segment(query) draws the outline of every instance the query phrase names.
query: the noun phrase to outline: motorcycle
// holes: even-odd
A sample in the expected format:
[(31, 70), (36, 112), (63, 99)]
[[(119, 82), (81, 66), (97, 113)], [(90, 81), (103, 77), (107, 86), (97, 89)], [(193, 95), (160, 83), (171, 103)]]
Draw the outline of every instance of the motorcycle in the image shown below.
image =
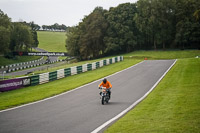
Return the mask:
[(110, 99), (110, 97), (107, 89), (105, 88), (107, 87), (102, 87), (98, 88), (101, 89), (100, 96), (101, 94), (101, 102), (103, 106), (105, 104), (103, 103), (108, 103)]

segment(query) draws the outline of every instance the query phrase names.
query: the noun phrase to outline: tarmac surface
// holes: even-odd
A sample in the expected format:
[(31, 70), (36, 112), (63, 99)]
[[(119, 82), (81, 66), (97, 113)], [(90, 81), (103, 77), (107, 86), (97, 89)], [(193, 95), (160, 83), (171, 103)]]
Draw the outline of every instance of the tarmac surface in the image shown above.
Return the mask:
[(121, 72), (115, 74), (107, 77), (107, 78), (111, 83), (113, 85), (111, 99), (109, 103), (103, 106), (100, 101), (99, 91), (97, 86), (100, 84), (101, 80), (96, 81), (69, 92), (65, 93), (61, 95), (32, 104), (24, 106), (10, 110), (0, 112), (0, 133), (89, 133), (93, 131), (100, 126), (120, 113), (126, 109), (136, 101), (146, 94), (175, 61), (176, 60), (153, 60), (151, 61), (147, 60)]

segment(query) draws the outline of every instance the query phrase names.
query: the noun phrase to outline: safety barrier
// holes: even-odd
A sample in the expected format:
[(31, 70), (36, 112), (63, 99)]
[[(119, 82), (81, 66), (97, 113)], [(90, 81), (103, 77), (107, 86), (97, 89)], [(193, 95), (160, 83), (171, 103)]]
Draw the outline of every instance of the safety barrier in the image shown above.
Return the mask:
[(59, 69), (61, 70), (57, 70), (57, 79), (64, 78), (65, 76), (64, 69)]
[(65, 76), (66, 77), (71, 75), (71, 68), (66, 68), (65, 70), (64, 68)]
[[(16, 71), (25, 69), (34, 67), (43, 65), (47, 62), (44, 60), (43, 61), (43, 57), (37, 60), (26, 62), (25, 62), (14, 64), (9, 65), (5, 66), (0, 66), (0, 73), (8, 73)], [(49, 64), (53, 64), (53, 63), (65, 61), (64, 59), (62, 60), (61, 58), (60, 60), (57, 60), (53, 61), (47, 63)], [(69, 61), (73, 59), (75, 58), (73, 57), (69, 59), (67, 60)]]
[(43, 60), (44, 57), (43, 57), (37, 60), (32, 61), (24, 62), (13, 64), (8, 65), (4, 66), (0, 66), (0, 71), (4, 73), (8, 73), (24, 69), (34, 67), (39, 65), (43, 65), (45, 63), (40, 61)]
[[(114, 57), (110, 59), (107, 59), (96, 62), (91, 63), (87, 64), (84, 64), (79, 66), (69, 67), (71, 68), (60, 69), (56, 71), (44, 73), (38, 75), (34, 75), (29, 77), (26, 77), (26, 80), (24, 79), (22, 80), (27, 81), (30, 80), (30, 85), (32, 86), (45, 83), (59, 79), (73, 75), (82, 73), (88, 71), (94, 70), (101, 67), (118, 62), (122, 61), (123, 60), (123, 56), (117, 56), (119, 57)], [(5, 84), (8, 83), (5, 81), (3, 85), (0, 84), (0, 92), (2, 90), (11, 90), (10, 88), (1, 88), (1, 87), (7, 86), (9, 86)], [(22, 86), (17, 87), (19, 88), (15, 87), (15, 89), (16, 89), (24, 87)], [(13, 81), (11, 79), (11, 81), (8, 82), (11, 82)], [(14, 79), (13, 82), (15, 82), (16, 82)], [(9, 83), (10, 86), (11, 83)], [(15, 85), (17, 84), (15, 83), (14, 83)], [(20, 81), (16, 81), (18, 82)], [(27, 87), (27, 84), (26, 85)]]
[(31, 85), (38, 85), (39, 83), (39, 78), (40, 80), (39, 75), (33, 75), (35, 76), (31, 76)]

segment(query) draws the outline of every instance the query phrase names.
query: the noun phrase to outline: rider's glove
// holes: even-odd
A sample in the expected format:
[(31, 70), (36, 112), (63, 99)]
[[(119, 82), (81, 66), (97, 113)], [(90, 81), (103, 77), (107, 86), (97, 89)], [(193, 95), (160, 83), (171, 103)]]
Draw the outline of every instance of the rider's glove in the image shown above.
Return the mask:
[(101, 87), (98, 88), (101, 89)]

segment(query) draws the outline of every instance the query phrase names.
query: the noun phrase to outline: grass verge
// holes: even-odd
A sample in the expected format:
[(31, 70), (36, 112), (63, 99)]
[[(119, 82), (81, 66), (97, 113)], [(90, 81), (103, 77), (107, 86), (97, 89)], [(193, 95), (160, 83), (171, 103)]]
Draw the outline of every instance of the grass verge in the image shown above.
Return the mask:
[(80, 74), (71, 76), (58, 80), (44, 84), (41, 85), (28, 87), (20, 89), (2, 93), (0, 93), (0, 110), (6, 109), (12, 107), (28, 103), (40, 100), (49, 97), (68, 91), (85, 84), (114, 73), (124, 69), (133, 65), (140, 62), (141, 60), (126, 59), (126, 60), (100, 68), (95, 70)]
[(46, 50), (50, 52), (66, 52), (65, 43), (66, 38), (65, 34), (67, 33), (63, 32), (57, 32), (41, 31), (37, 31), (38, 35), (39, 44), (38, 47), (42, 49)]
[(132, 110), (105, 131), (105, 133), (130, 133), (135, 132), (139, 133), (148, 132), (192, 132), (200, 132), (200, 97), (199, 99), (200, 93), (200, 59), (180, 59), (170, 71), (162, 81), (146, 99), (139, 104)]
[(145, 59), (143, 58), (152, 59), (172, 59), (189, 58), (193, 58), (197, 56), (200, 56), (200, 50), (170, 50), (172, 51), (166, 50), (168, 51), (135, 51), (130, 53), (124, 54), (125, 58), (129, 58), (131, 57), (137, 59)]
[(0, 66), (8, 65), (22, 62), (26, 62), (36, 60), (42, 58), (38, 56), (16, 56), (16, 58), (14, 59), (8, 59), (2, 56), (0, 56)]

